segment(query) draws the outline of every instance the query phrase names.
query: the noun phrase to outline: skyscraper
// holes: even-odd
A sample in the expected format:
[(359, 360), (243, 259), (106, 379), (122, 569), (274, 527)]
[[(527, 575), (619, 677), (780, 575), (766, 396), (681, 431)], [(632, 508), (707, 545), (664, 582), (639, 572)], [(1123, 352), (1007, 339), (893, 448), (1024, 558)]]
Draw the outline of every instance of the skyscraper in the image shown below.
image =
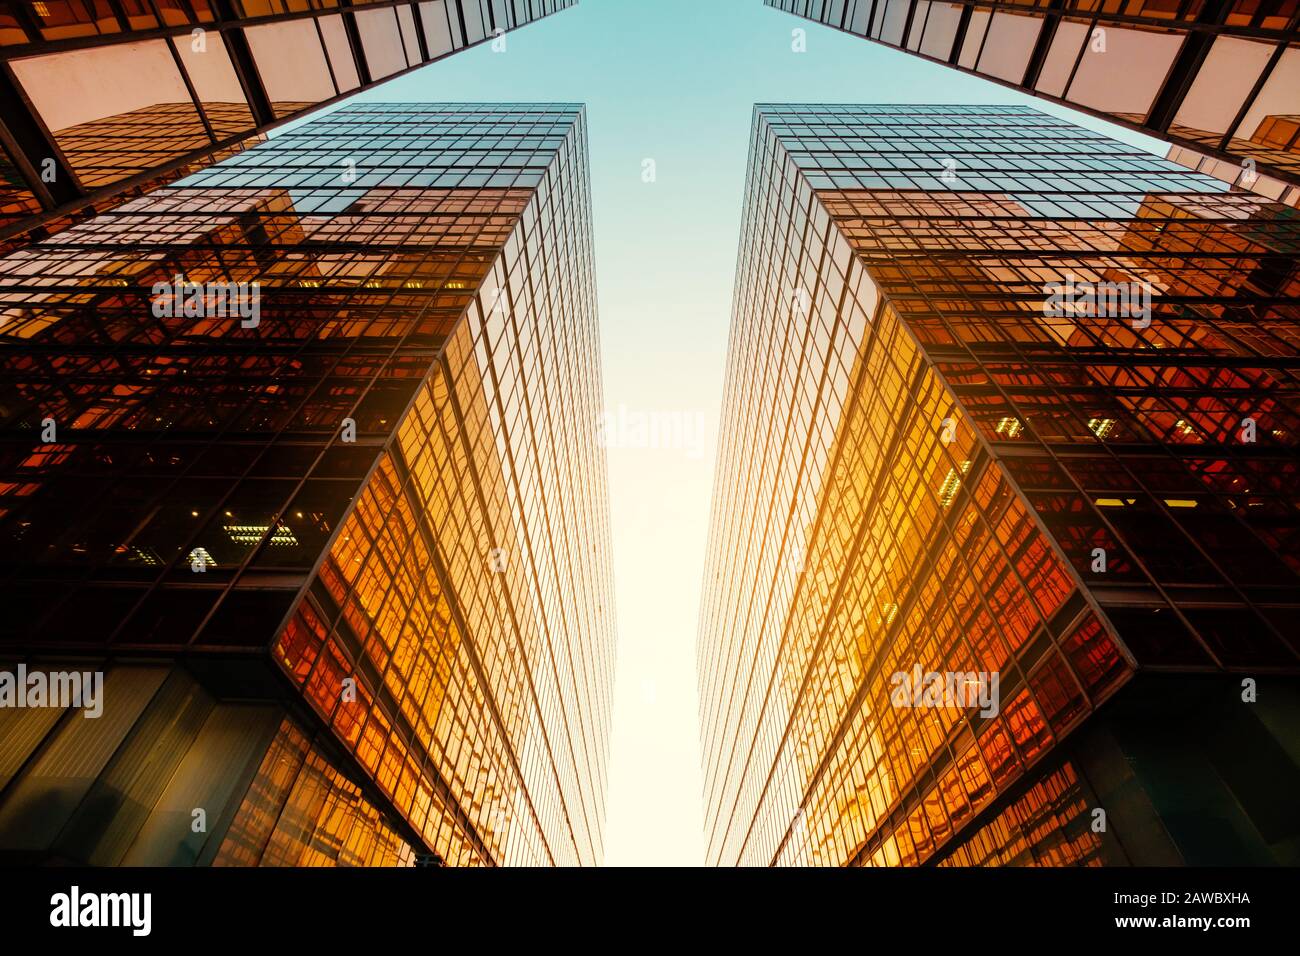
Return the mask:
[(255, 141), (270, 127), (485, 40), (506, 43), (501, 34), (574, 4), (574, 0), (241, 0), (0, 0), (0, 241), (43, 224), (61, 228), (70, 215), (92, 211), (148, 189)]
[(1300, 185), (1300, 4), (1292, 0), (946, 0), (767, 0), (766, 4), (1154, 135), (1199, 152), (1225, 158), (1243, 167), (1248, 178), (1265, 172)]
[(1022, 106), (775, 106), (755, 108), (699, 642), (707, 850), (710, 863), (851, 865), (1296, 863), (1300, 845), (1300, 501), (1300, 393), (1296, 372), (1300, 351), (1300, 222), (1294, 210)]
[[(0, 627), (0, 671), (50, 687), (50, 699), (21, 709), (0, 698), (0, 859), (105, 864), (592, 864), (601, 860), (614, 625), (604, 460), (594, 432), (601, 391), (584, 110), (574, 104), (348, 106), (0, 260), (0, 569), (8, 610)], [(70, 673), (103, 674), (99, 702), (55, 700), (53, 688)]]

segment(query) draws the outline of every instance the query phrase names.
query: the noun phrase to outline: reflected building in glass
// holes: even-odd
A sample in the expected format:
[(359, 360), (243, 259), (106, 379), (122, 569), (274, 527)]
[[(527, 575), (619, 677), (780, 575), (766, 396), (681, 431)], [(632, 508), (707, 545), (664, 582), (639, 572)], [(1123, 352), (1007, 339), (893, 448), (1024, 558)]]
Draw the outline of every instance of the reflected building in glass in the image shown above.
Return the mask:
[(1025, 107), (776, 105), (755, 108), (698, 650), (708, 862), (723, 865), (1088, 865), (1300, 862), (1300, 281), (1297, 211)]
[(75, 706), (0, 707), (0, 858), (10, 862), (172, 865), (594, 864), (601, 861), (614, 631), (605, 462), (594, 431), (601, 394), (585, 117), (579, 105), (370, 104), (347, 107), (0, 259), (0, 590), (7, 607), (0, 629), (0, 671), (103, 672), (102, 715), (90, 720)]
[(577, 0), (57, 0), (0, 0), (0, 243), (38, 227), (48, 232), (192, 171), (253, 143), (268, 129), (309, 111), (486, 40), (504, 44), (501, 34), (573, 5)]
[(771, 6), (1106, 119), (1237, 164), (1249, 181), (1264, 173), (1300, 186), (1300, 2), (1293, 0), (933, 0), (764, 0)]
[(1275, 201), (1294, 207), (1300, 207), (1300, 182), (1292, 183), (1253, 171), (1244, 165), (1206, 155), (1186, 147), (1174, 145), (1169, 148), (1167, 158), (1179, 164), (1222, 180), (1238, 189), (1257, 193)]

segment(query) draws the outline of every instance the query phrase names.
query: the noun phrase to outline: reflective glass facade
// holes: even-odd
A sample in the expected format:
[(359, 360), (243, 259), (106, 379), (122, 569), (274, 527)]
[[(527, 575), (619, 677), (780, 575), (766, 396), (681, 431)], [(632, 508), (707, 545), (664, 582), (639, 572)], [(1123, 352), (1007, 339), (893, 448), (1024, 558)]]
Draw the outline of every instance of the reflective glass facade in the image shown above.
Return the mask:
[[(112, 683), (139, 691), (141, 714), (120, 714), (120, 737), (75, 775), (99, 787), (154, 710), (175, 713), (159, 687), (200, 696), (218, 713), (252, 706), (248, 747), (230, 756), (245, 773), (210, 818), (223, 840), (179, 850), (159, 835), (147, 858), (220, 863), (439, 861), (452, 864), (595, 864), (601, 856), (614, 628), (604, 458), (595, 437), (600, 381), (584, 112), (574, 105), (375, 105), (347, 107), (0, 259), (0, 509), (0, 592), (19, 603), (0, 631), (4, 662), (111, 661), (106, 717), (115, 711)], [(0, 792), (0, 851), (86, 860), (86, 843), (12, 842), (3, 822), (38, 758), (82, 720), (35, 725), (20, 711), (0, 711), (0, 721), (27, 721), (32, 751), (9, 755), (16, 775)], [(159, 288), (176, 278), (258, 292), (257, 320), (206, 308), (159, 310)], [(132, 857), (140, 818), (104, 810), (91, 817)], [(155, 788), (136, 799), (148, 806), (167, 796)]]
[(0, 240), (46, 222), (58, 226), (62, 215), (177, 177), (186, 165), (211, 158), (280, 122), (573, 5), (574, 0), (173, 0), (0, 0), (0, 147), (8, 158), (0, 157)]
[[(1295, 371), (1300, 352), (1300, 221), (1295, 210), (1024, 107), (760, 105), (755, 111), (699, 642), (708, 862), (716, 864), (1139, 863), (1296, 862), (1300, 673), (1300, 384)], [(924, 674), (999, 675), (1001, 703), (990, 710), (946, 697), (911, 707), (892, 692), (916, 667)], [(1050, 291), (1072, 281), (1146, 290), (1148, 311), (1051, 306)], [(1243, 678), (1261, 688), (1256, 702), (1242, 700)]]
[(1250, 171), (1241, 165), (1226, 160), (1208, 156), (1186, 147), (1174, 145), (1169, 148), (1167, 158), (1187, 167), (1212, 176), (1239, 188), (1258, 193), (1276, 201), (1295, 207), (1300, 207), (1300, 185)]
[(766, 4), (887, 45), (1118, 122), (1196, 150), (1241, 162), (1251, 160), (1250, 175), (1267, 172), (1300, 185), (1300, 4), (1295, 0), (958, 0), (765, 0)]

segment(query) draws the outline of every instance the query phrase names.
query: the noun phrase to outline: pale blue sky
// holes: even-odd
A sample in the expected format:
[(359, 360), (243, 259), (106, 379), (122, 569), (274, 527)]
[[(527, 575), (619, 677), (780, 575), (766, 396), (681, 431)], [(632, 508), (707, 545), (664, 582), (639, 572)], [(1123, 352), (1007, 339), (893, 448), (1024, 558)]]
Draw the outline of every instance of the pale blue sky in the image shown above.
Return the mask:
[[(756, 102), (955, 103), (1027, 103), (1163, 154), (1154, 141), (1010, 90), (765, 7), (761, 0), (581, 0), (577, 6), (507, 35), (504, 53), (483, 44), (361, 95), (358, 99), (398, 101), (571, 101), (587, 103), (606, 406), (613, 412), (699, 415), (707, 426), (701, 444), (687, 432), (679, 449), (612, 449), (609, 454), (619, 636), (606, 851), (609, 865), (696, 864), (703, 858), (695, 664), (695, 635), (752, 105)], [(807, 52), (792, 52), (791, 30), (807, 30)], [(655, 160), (656, 182), (642, 181), (645, 159)]]

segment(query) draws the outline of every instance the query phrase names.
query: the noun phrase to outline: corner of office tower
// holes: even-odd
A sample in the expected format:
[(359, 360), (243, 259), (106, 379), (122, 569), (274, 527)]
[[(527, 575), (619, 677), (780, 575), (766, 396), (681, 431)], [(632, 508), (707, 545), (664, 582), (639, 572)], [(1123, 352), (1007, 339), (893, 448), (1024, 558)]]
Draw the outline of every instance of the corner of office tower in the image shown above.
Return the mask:
[[(977, 865), (1011, 858), (1058, 864), (1295, 862), (1300, 841), (1292, 808), (1300, 797), (1297, 565), (1278, 476), (1298, 475), (1293, 410), (1276, 383), (1291, 363), (1297, 276), (1287, 250), (1300, 231), (1292, 211), (1028, 107), (757, 104), (754, 114), (773, 122), (775, 147), (751, 152), (734, 321), (791, 342), (806, 339), (816, 358), (796, 349), (761, 369), (737, 369), (749, 398), (734, 405), (737, 462), (751, 453), (744, 428), (765, 420), (753, 411), (778, 400), (783, 363), (824, 367), (830, 396), (792, 425), (834, 437), (805, 494), (829, 503), (771, 567), (784, 601), (802, 600), (799, 581), (841, 581), (839, 619), (859, 621), (849, 641), (819, 631), (807, 640), (825, 656), (781, 664), (808, 668), (808, 698), (786, 703), (789, 722), (830, 720), (830, 746), (795, 795), (719, 780), (709, 810), (716, 847), (726, 861)], [(921, 638), (950, 672), (1000, 671), (1001, 711), (943, 725), (955, 747), (918, 745), (888, 769), (883, 726), (938, 718), (911, 710), (884, 718), (860, 701), (886, 701), (890, 672), (906, 677)], [(826, 849), (835, 821), (817, 813), (857, 798), (827, 771), (857, 752), (888, 803), (843, 858)], [(1068, 271), (1139, 291), (1125, 304), (1053, 318), (1046, 280)], [(900, 822), (907, 808), (943, 802), (916, 766), (974, 781), (932, 841), (924, 819)], [(710, 755), (762, 745), (759, 773), (782, 760), (780, 736), (752, 742), (706, 721), (703, 736)], [(1255, 417), (1218, 421), (1210, 384), (1230, 366)], [(1015, 849), (1005, 836), (1047, 800), (1066, 808), (1047, 831)], [(719, 616), (702, 646), (718, 650), (710, 666), (727, 681), (738, 669), (724, 637), (744, 625)], [(715, 491), (714, 517), (738, 537), (757, 516)], [(1280, 331), (1265, 348), (1234, 338), (1238, 314)], [(1201, 242), (1224, 251), (1212, 283), (1184, 257)], [(849, 694), (816, 668), (830, 657), (861, 669)], [(744, 599), (748, 583), (724, 578), (704, 601), (726, 607)], [(863, 552), (845, 554), (837, 526), (864, 536)], [(893, 509), (880, 489), (898, 486), (915, 504)], [(723, 800), (759, 809), (732, 826)], [(1108, 375), (1120, 367), (1134, 393), (1117, 393)], [(794, 286), (763, 281), (768, 273), (800, 277)], [(1155, 411), (1169, 401), (1180, 409), (1166, 421)], [(1161, 386), (1175, 372), (1188, 394)], [(1140, 294), (1155, 289), (1148, 323)]]
[(913, 19), (910, 0), (820, 4), (783, 0), (767, 0), (767, 5), (837, 31), (924, 60), (935, 68), (954, 70), (1218, 159), (1257, 174), (1300, 187), (1300, 121), (1296, 117), (1295, 75), (1300, 62), (1296, 22), (1288, 8), (1219, 16), (1211, 37), (1205, 33), (1205, 13), (1196, 7), (1183, 7), (1162, 18), (1158, 28), (1132, 20), (1117, 8), (1096, 11), (1089, 23), (1062, 18), (1045, 6), (1020, 5), (1014, 14), (990, 9), (982, 0), (959, 0), (930, 8), (926, 16)]
[(270, 132), (475, 46), (504, 42), (503, 35), (575, 5), (575, 0), (467, 5), (440, 2), (432, 4), (411, 3), (389, 10), (348, 10), (335, 3), (316, 4), (314, 10), (262, 9), (246, 16), (238, 4), (218, 17), (205, 6), (169, 9), (162, 21), (154, 9), (116, 21), (113, 30), (101, 29), (101, 11), (81, 6), (22, 13), (23, 4), (5, 22), (5, 43), (0, 46), (0, 125), (6, 130), (0, 150), (6, 197), (0, 212), (0, 251), (20, 247), (206, 166), (265, 138)]
[[(109, 706), (105, 721), (24, 723), (33, 733), (3, 743), (16, 773), (0, 795), (0, 857), (11, 859), (126, 864), (307, 865), (328, 860), (278, 823), (279, 811), (320, 785), (355, 807), (344, 820), (316, 820), (371, 835), (352, 864), (592, 862), (590, 832), (560, 833), (562, 795), (528, 792), (513, 739), (522, 721), (540, 726), (556, 701), (513, 695), (499, 663), (553, 667), (533, 617), (487, 634), (492, 622), (511, 621), (512, 601), (541, 604), (535, 560), (548, 553), (575, 578), (565, 600), (590, 627), (569, 636), (592, 648), (573, 668), (595, 667), (612, 653), (611, 617), (593, 606), (608, 588), (608, 536), (586, 541), (604, 560), (575, 560), (586, 525), (568, 485), (595, 473), (596, 441), (559, 413), (546, 433), (516, 416), (524, 390), (535, 413), (573, 400), (521, 380), (525, 341), (576, 380), (598, 375), (598, 353), (557, 342), (595, 342), (588, 203), (535, 203), (538, 181), (553, 175), (553, 191), (586, 190), (583, 147), (573, 139), (580, 106), (359, 106), (325, 116), (29, 249), (23, 262), (83, 262), (82, 243), (115, 247), (149, 223), (156, 256), (127, 278), (78, 272), (67, 281), (102, 293), (63, 308), (32, 291), (10, 330), (24, 351), (57, 348), (80, 322), (112, 330), (101, 347), (142, 383), (126, 391), (95, 355), (68, 354), (62, 374), (81, 368), (85, 393), (63, 395), (59, 375), (0, 360), (0, 393), (26, 396), (3, 426), (10, 446), (31, 448), (48, 416), (61, 450), (35, 471), (23, 453), (0, 465), (24, 477), (25, 494), (0, 519), (6, 614), (0, 654), (52, 669), (71, 659), (98, 661)], [(84, 786), (117, 792), (134, 785), (124, 776), (161, 733), (167, 762), (229, 771), (203, 798), (210, 826), (189, 836), (162, 815), (145, 822), (94, 802), (41, 800), (52, 785), (38, 749), (57, 762), (95, 738), (126, 762), (82, 766)], [(453, 732), (505, 743), (484, 757), (512, 785), (484, 802), (460, 789), (445, 737)], [(573, 463), (553, 496), (514, 469), (541, 474), (538, 448), (552, 433)], [(551, 521), (544, 545), (501, 502), (507, 487)], [(496, 119), (497, 135), (477, 149), (463, 141)], [(581, 723), (597, 721), (586, 699), (573, 705)], [(219, 271), (194, 246), (221, 248)], [(249, 316), (212, 310), (249, 304)]]

